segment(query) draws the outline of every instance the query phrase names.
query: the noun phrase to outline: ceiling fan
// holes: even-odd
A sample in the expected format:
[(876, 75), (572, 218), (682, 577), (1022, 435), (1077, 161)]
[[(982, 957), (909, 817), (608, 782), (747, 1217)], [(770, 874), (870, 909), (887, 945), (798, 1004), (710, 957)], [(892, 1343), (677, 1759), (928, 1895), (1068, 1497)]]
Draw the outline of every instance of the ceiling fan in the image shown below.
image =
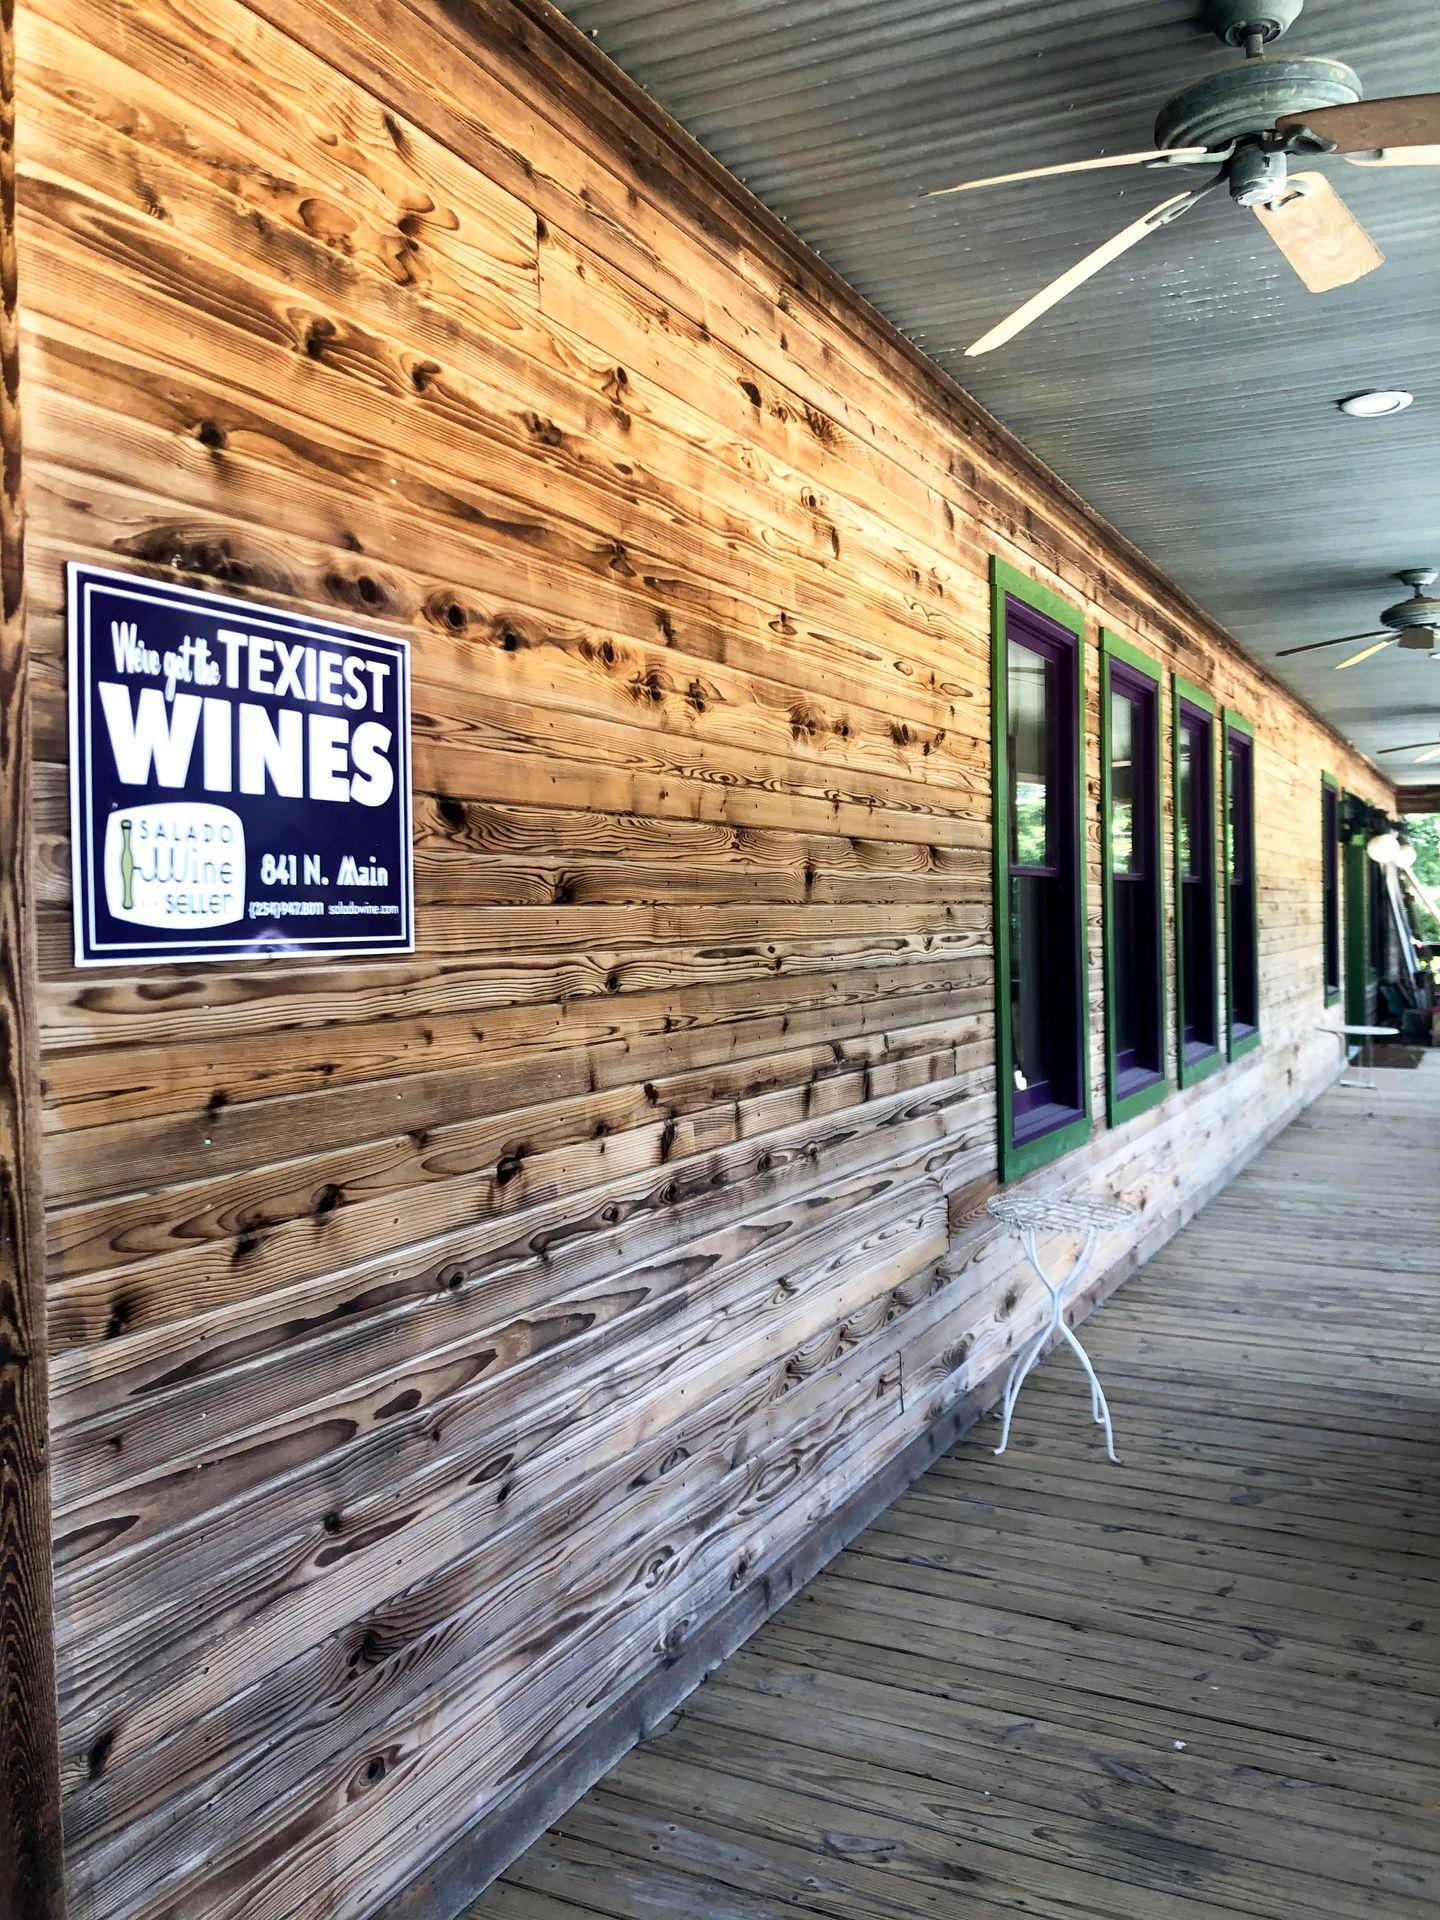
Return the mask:
[(1376, 750), (1381, 754), (1408, 753), (1414, 752), (1416, 756), (1416, 764), (1425, 764), (1440, 758), (1440, 741), (1425, 741), (1395, 747), (1385, 748)]
[(1290, 162), (1331, 156), (1373, 167), (1440, 166), (1440, 92), (1363, 102), (1360, 78), (1345, 63), (1315, 56), (1268, 59), (1263, 50), (1297, 19), (1304, 0), (1206, 0), (1203, 21), (1227, 45), (1244, 48), (1245, 63), (1214, 73), (1182, 91), (1161, 108), (1155, 124), (1156, 148), (1028, 169), (929, 191), (924, 198), (1087, 171), (1137, 165), (1165, 171), (1191, 167), (1214, 169), (1200, 185), (1169, 197), (1107, 240), (964, 350), (969, 357), (1000, 347), (1149, 234), (1181, 217), (1223, 183), (1236, 203), (1252, 209), (1306, 286), (1315, 293), (1348, 283), (1381, 266), (1384, 256), (1323, 174), (1307, 169), (1292, 173)]
[(1428, 597), (1427, 590), (1440, 576), (1434, 568), (1404, 569), (1394, 577), (1411, 589), (1410, 596), (1383, 610), (1378, 617), (1382, 625), (1376, 630), (1281, 650), (1277, 659), (1362, 641), (1367, 643), (1359, 651), (1336, 663), (1336, 670), (1343, 670), (1355, 665), (1394, 644), (1402, 650), (1433, 653), (1440, 633), (1440, 598)]

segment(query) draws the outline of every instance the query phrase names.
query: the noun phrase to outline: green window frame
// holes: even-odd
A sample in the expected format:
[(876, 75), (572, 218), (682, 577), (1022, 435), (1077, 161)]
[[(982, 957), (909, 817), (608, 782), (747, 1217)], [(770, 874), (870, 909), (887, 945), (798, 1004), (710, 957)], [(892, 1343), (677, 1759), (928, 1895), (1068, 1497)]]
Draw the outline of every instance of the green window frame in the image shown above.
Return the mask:
[[(1342, 1000), (1344, 981), (1343, 838), (1341, 823), (1341, 794), (1337, 780), (1329, 773), (1321, 772), (1321, 823), (1322, 981), (1323, 1003), (1327, 1008)], [(1328, 905), (1333, 927), (1325, 914)], [(1332, 959), (1335, 974), (1331, 978)]]
[[(1084, 617), (1080, 609), (998, 557), (991, 557), (992, 861), (995, 967), (997, 1138), (997, 1176), (1002, 1185), (1056, 1159), (1090, 1139), (1093, 1130), (1089, 1038), (1085, 776)], [(1028, 606), (1074, 638), (1073, 709), (1074, 768), (1073, 828), (1066, 854), (1072, 864), (1078, 1005), (1081, 1105), (1073, 1120), (1016, 1144), (1012, 1104), (1014, 1061), (1010, 1003), (1011, 936), (1007, 599)]]
[[(1221, 806), (1225, 948), (1225, 1017), (1227, 1058), (1232, 1061), (1259, 1047), (1261, 1036), (1260, 999), (1258, 874), (1256, 864), (1256, 778), (1257, 766), (1254, 725), (1228, 706), (1222, 714), (1222, 802)], [(1234, 852), (1230, 822), (1231, 800), (1231, 740), (1237, 735), (1250, 741), (1250, 799), (1245, 860), (1250, 898), (1249, 962), (1254, 971), (1256, 1020), (1247, 1031), (1237, 1032), (1234, 984), (1238, 933), (1234, 924), (1235, 912), (1232, 867)]]
[[(1219, 1038), (1219, 902), (1215, 898), (1221, 866), (1216, 841), (1216, 798), (1215, 763), (1217, 748), (1216, 706), (1213, 697), (1176, 672), (1172, 676), (1172, 755), (1175, 1005), (1175, 1028), (1177, 1081), (1181, 1090), (1191, 1087), (1223, 1065), (1225, 1057)], [(1187, 1015), (1184, 958), (1185, 894), (1180, 823), (1181, 785), (1182, 701), (1210, 717), (1210, 760), (1209, 777), (1212, 910), (1211, 915), (1211, 975), (1215, 985), (1216, 1041), (1214, 1048), (1202, 1055), (1187, 1059), (1185, 1032)]]
[[(1171, 1089), (1165, 1040), (1168, 1024), (1164, 939), (1163, 724), (1163, 670), (1157, 661), (1107, 628), (1101, 632), (1100, 736), (1100, 797), (1106, 1078), (1107, 1121), (1113, 1128), (1163, 1103)], [(1119, 1093), (1116, 1051), (1115, 975), (1112, 936), (1114, 916), (1114, 858), (1111, 827), (1113, 766), (1111, 732), (1111, 662), (1118, 662), (1154, 686), (1151, 791), (1147, 797), (1156, 863), (1156, 909), (1155, 950), (1158, 957), (1158, 979), (1155, 984), (1161, 1040), (1161, 1064), (1158, 1079), (1126, 1095)]]
[(1345, 791), (1341, 798), (1340, 824), (1344, 886), (1343, 904), (1344, 1024), (1353, 1025), (1367, 1024), (1370, 1018), (1369, 934), (1368, 929), (1369, 887), (1364, 825), (1365, 805), (1358, 797)]

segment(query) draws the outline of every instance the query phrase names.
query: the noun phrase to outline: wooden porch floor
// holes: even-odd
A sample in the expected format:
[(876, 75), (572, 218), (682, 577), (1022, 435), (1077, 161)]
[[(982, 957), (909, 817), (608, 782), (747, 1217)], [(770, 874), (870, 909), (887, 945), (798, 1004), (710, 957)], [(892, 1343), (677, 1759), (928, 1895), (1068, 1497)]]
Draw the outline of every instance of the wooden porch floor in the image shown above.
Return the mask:
[(1379, 1095), (1333, 1089), (1091, 1320), (1088, 1343), (1112, 1397), (1123, 1468), (1106, 1464), (1074, 1363), (1053, 1358), (1025, 1390), (1009, 1456), (993, 1458), (994, 1423), (983, 1422), (543, 1839), (471, 1910), (475, 1920), (651, 1919), (1030, 1915), (1050, 1920), (1217, 1920), (1227, 1916), (1432, 1918), (1440, 1908), (1440, 1382), (1434, 1354), (1440, 1327), (1440, 1058), (1415, 1071), (1378, 1071)]

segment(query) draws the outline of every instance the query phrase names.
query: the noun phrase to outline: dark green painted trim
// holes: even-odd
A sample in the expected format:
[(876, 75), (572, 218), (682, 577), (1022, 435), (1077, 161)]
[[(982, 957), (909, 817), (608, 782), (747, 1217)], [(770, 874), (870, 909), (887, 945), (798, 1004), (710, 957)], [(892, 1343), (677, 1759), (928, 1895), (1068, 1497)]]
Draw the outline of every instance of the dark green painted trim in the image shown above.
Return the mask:
[(1034, 609), (1082, 640), (1084, 635), (1084, 616), (1080, 609), (1051, 590), (997, 556), (991, 555), (992, 596), (999, 597), (1007, 594)]
[[(1174, 922), (1176, 1074), (1178, 1087), (1185, 1089), (1199, 1082), (1224, 1064), (1224, 1053), (1218, 1045), (1209, 1053), (1188, 1063), (1185, 1056), (1185, 996), (1183, 958), (1183, 893), (1179, 826), (1180, 784), (1180, 704), (1183, 700), (1215, 718), (1215, 699), (1177, 673), (1172, 673), (1172, 777)], [(1212, 970), (1218, 977), (1218, 905), (1216, 901), (1215, 928), (1212, 934)], [(1212, 845), (1213, 849), (1214, 817), (1216, 729), (1212, 728)], [(1215, 857), (1212, 880), (1217, 884), (1223, 861)]]
[(1171, 1083), (1163, 1066), (1157, 1080), (1123, 1097), (1117, 1096), (1114, 1036), (1114, 986), (1111, 935), (1113, 904), (1113, 863), (1110, 829), (1111, 788), (1110, 665), (1115, 659), (1152, 682), (1156, 690), (1153, 747), (1155, 771), (1152, 824), (1157, 861), (1157, 950), (1161, 957), (1159, 987), (1160, 1030), (1163, 1037), (1168, 1025), (1164, 955), (1163, 735), (1163, 671), (1158, 662), (1107, 628), (1101, 630), (1100, 727), (1100, 819), (1102, 864), (1103, 962), (1107, 1121), (1113, 1128), (1159, 1105), (1168, 1095)]
[(1101, 628), (1101, 659), (1114, 659), (1151, 680), (1163, 699), (1163, 670), (1157, 660), (1109, 628)]
[(1216, 713), (1216, 704), (1213, 696), (1203, 690), (1177, 673), (1172, 673), (1172, 689), (1176, 702), (1181, 699), (1202, 710), (1213, 718)]
[[(1338, 782), (1333, 775), (1322, 771), (1321, 780), (1322, 787), (1320, 817), (1321, 821), (1322, 871), (1322, 984), (1323, 1004), (1327, 1007), (1337, 1004), (1343, 996), (1344, 952), (1343, 929), (1343, 862), (1340, 856), (1342, 846), (1339, 823), (1340, 790)], [(1339, 937), (1341, 985), (1331, 988), (1324, 978), (1329, 955), (1324, 950), (1323, 898), (1324, 894), (1324, 867), (1330, 853), (1326, 838), (1326, 813), (1324, 796), (1327, 789), (1335, 793), (1336, 799), (1336, 909)]]
[[(1062, 1156), (1091, 1137), (1092, 1121), (1089, 1058), (1088, 960), (1085, 847), (1084, 617), (1080, 610), (994, 555), (991, 559), (992, 878), (993, 887), (997, 1130), (997, 1176), (1004, 1184)], [(1075, 933), (1078, 959), (1084, 1107), (1074, 1120), (1018, 1147), (1013, 1142), (1013, 1056), (1009, 1008), (1009, 862), (1006, 597), (1033, 608), (1076, 637), (1075, 706), (1075, 831), (1071, 852), (1077, 876)]]
[[(1237, 733), (1255, 742), (1255, 725), (1227, 706), (1222, 712), (1222, 772), (1221, 817), (1222, 887), (1224, 906), (1226, 1048), (1228, 1060), (1233, 1061), (1259, 1047), (1262, 1029), (1259, 1023), (1253, 1033), (1237, 1037), (1235, 1032), (1232, 975), (1234, 946), (1229, 865), (1229, 739)], [(1256, 759), (1252, 750), (1251, 771), (1252, 780), (1249, 857), (1254, 925), (1253, 950), (1257, 989), (1257, 1016), (1260, 984), (1259, 959), (1259, 901), (1256, 865)]]
[[(1342, 834), (1343, 919), (1343, 987), (1344, 1025), (1367, 1024), (1369, 978), (1368, 955), (1368, 918), (1369, 890), (1364, 837), (1346, 836)], [(1342, 811), (1348, 795), (1341, 793)]]

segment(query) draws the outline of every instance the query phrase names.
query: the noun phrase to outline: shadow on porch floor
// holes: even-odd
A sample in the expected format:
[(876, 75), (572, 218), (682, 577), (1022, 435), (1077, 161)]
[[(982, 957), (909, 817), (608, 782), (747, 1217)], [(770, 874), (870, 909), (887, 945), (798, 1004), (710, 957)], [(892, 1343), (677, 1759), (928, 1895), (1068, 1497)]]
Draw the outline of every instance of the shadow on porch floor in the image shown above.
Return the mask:
[(1092, 1319), (1086, 1338), (1111, 1396), (1123, 1466), (1108, 1466), (1077, 1368), (1053, 1357), (1024, 1391), (1009, 1455), (995, 1460), (993, 1421), (971, 1433), (517, 1863), (471, 1910), (470, 1920), (620, 1920), (1042, 1916), (1044, 1920), (1279, 1920), (1424, 1919), (1440, 1910), (1440, 1544), (1434, 1488), (1440, 1483), (1440, 1190), (1435, 1183), (1440, 1057), (1418, 1072), (1378, 1072), (1375, 1095), (1333, 1089)]

